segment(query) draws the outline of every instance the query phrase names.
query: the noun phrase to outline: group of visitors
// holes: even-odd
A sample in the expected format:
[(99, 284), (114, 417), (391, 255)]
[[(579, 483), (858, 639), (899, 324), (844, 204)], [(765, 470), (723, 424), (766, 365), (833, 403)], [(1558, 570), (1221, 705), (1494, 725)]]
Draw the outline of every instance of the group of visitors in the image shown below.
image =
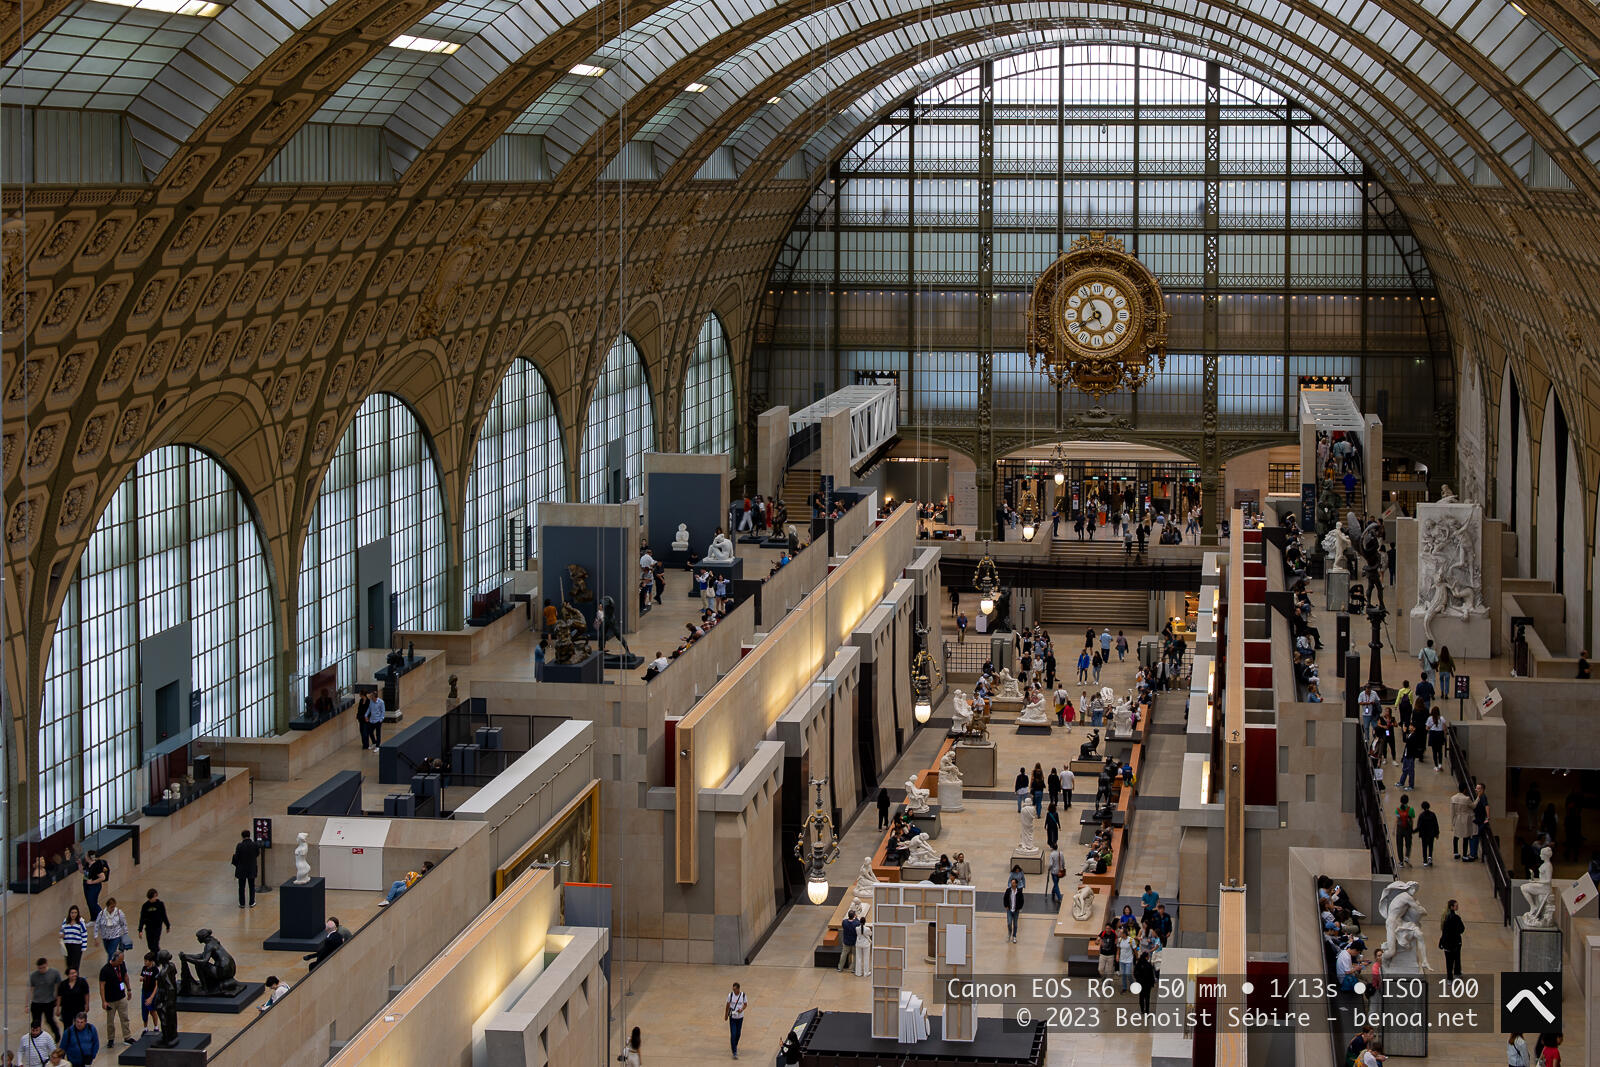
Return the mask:
[(1140, 1013), (1150, 1013), (1151, 997), (1158, 987), (1162, 966), (1162, 954), (1173, 932), (1173, 921), (1156, 892), (1147, 884), (1140, 899), (1142, 914), (1136, 915), (1131, 905), (1124, 905), (1120, 913), (1103, 927), (1099, 935), (1097, 967), (1101, 976), (1108, 978), (1120, 973), (1120, 987), (1123, 994), (1131, 992), (1136, 983)]
[(740, 533), (754, 533), (764, 535), (770, 532), (783, 530), (788, 520), (787, 506), (782, 499), (758, 494), (752, 496), (747, 493), (742, 499), (735, 499), (729, 506), (729, 527)]

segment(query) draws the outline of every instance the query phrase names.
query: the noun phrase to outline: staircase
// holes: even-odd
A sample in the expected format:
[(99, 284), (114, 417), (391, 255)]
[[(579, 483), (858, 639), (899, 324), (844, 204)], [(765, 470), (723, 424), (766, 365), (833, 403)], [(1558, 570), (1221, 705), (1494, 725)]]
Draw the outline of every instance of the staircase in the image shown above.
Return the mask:
[[(1131, 643), (1149, 630), (1148, 592), (1140, 590), (1069, 590), (1047, 589), (1039, 592), (1039, 621), (1058, 634), (1074, 634), (1092, 628), (1098, 633), (1108, 626), (1114, 633), (1119, 629), (1127, 631)], [(1052, 563), (1062, 565), (1118, 567), (1124, 563), (1124, 550), (1120, 540), (1111, 538), (1109, 526), (1097, 531), (1101, 540), (1080, 542), (1072, 538), (1055, 540), (1051, 545), (1050, 558)]]
[(786, 506), (789, 519), (802, 533), (808, 529), (811, 518), (811, 497), (821, 485), (821, 476), (818, 470), (797, 468), (786, 471), (780, 496)]

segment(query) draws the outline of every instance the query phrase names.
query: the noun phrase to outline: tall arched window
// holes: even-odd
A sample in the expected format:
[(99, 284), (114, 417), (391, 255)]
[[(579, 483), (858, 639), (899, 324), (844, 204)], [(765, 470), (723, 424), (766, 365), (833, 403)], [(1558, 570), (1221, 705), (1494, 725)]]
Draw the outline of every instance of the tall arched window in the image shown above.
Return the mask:
[(581, 488), (585, 503), (621, 502), (642, 493), (642, 455), (654, 447), (654, 431), (649, 384), (641, 356), (633, 341), (624, 333), (614, 342), (599, 377), (587, 415), (582, 450)]
[(537, 526), (537, 503), (566, 500), (564, 447), (555, 405), (542, 375), (531, 362), (514, 359), (492, 402), (478, 440), (467, 490), (463, 551), (465, 596), (469, 610), (473, 594), (489, 591), (505, 581), (510, 570), (521, 569), (523, 563), (510, 558), (509, 549), (520, 540), (511, 536), (510, 527), (519, 523), (525, 529)]
[[(150, 798), (140, 772), (150, 757), (180, 745), (195, 733), (256, 737), (273, 732), (273, 607), (262, 544), (246, 501), (225, 469), (208, 454), (176, 445), (148, 453), (121, 483), (94, 530), (70, 585), (52, 645), (41, 713), (38, 829), (46, 835), (75, 824), (83, 835), (120, 820)], [(191, 723), (191, 700), (199, 698), (199, 723)]]
[(432, 450), (411, 410), (393, 396), (377, 393), (366, 400), (337, 446), (323, 482), (302, 553), (298, 616), (298, 670), (302, 697), (309, 675), (336, 665), (341, 686), (354, 682), (354, 659), (357, 648), (387, 648), (392, 629), (441, 629), (444, 624), (445, 554), (442, 498)]
[(711, 454), (724, 453), (731, 455), (734, 445), (733, 420), (733, 382), (725, 330), (716, 314), (708, 314), (701, 328), (693, 356), (686, 372), (683, 397), (682, 426), (682, 451), (689, 453)]

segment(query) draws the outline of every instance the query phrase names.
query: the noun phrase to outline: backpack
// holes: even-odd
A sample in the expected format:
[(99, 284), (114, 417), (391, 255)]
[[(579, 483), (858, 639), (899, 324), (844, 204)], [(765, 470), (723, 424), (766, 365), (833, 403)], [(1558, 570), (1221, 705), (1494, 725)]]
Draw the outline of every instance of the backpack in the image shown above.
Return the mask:
[(1397, 830), (1404, 832), (1409, 831), (1412, 825), (1411, 812), (1411, 808), (1403, 806), (1397, 810), (1396, 817), (1396, 822)]

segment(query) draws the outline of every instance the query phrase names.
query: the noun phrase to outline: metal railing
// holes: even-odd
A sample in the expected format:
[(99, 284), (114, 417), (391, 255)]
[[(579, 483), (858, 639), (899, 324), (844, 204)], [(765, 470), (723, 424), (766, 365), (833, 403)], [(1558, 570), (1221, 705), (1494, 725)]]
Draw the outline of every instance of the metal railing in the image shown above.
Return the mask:
[(1373, 873), (1394, 878), (1395, 866), (1384, 819), (1383, 806), (1372, 772), (1371, 761), (1364, 751), (1356, 761), (1356, 821), (1364, 842), (1370, 853)]
[[(1070, 562), (996, 560), (1002, 586), (1009, 588), (1056, 589), (1090, 589), (1192, 591), (1200, 587), (1200, 562), (1158, 560), (1130, 561), (1125, 558), (1115, 562), (1108, 560), (1091, 564)], [(942, 575), (948, 587), (969, 590), (977, 561), (945, 557), (941, 562)]]
[[(1512, 917), (1512, 888), (1511, 879), (1493, 832), (1481, 836), (1480, 844), (1483, 860), (1488, 868), (1494, 893), (1501, 905), (1503, 925), (1510, 926)], [(1460, 793), (1469, 796), (1474, 795), (1476, 780), (1471, 774), (1466, 752), (1460, 741), (1455, 724), (1446, 722), (1446, 746), (1452, 772)]]
[(968, 641), (960, 642), (947, 640), (943, 642), (943, 668), (946, 678), (953, 674), (977, 674), (983, 665), (990, 657), (990, 649), (989, 634), (979, 634), (969, 633)]

